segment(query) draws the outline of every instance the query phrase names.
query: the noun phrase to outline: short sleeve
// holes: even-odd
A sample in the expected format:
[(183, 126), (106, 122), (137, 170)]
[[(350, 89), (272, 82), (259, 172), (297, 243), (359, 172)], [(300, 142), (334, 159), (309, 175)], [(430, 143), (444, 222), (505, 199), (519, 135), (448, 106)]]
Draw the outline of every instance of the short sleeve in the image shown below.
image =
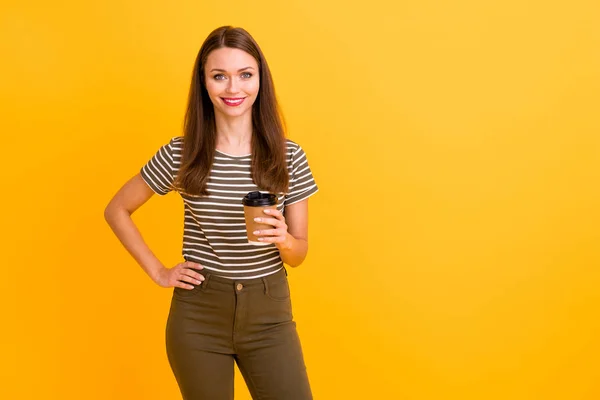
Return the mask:
[(298, 145), (296, 150), (292, 153), (292, 171), (290, 177), (290, 182), (288, 194), (285, 197), (284, 204), (287, 206), (299, 202), (308, 198), (318, 191), (318, 187), (313, 176), (305, 153), (302, 148)]
[(160, 196), (165, 195), (173, 189), (172, 183), (173, 185), (175, 174), (174, 149), (179, 138), (173, 138), (170, 142), (162, 146), (148, 162), (141, 168), (140, 173), (143, 179), (154, 192)]

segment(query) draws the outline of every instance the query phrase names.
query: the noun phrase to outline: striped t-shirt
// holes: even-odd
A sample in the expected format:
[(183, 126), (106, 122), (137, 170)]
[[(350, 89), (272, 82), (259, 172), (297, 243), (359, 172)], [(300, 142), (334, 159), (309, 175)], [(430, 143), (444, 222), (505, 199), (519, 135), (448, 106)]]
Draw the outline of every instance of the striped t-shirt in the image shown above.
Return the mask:
[[(208, 196), (193, 196), (178, 192), (184, 201), (184, 225), (182, 254), (185, 260), (199, 263), (209, 272), (219, 276), (234, 279), (248, 279), (266, 276), (278, 271), (284, 267), (279, 251), (274, 244), (256, 246), (248, 243), (242, 200), (247, 193), (253, 191), (264, 191), (256, 186), (251, 177), (251, 155), (237, 156), (229, 155), (216, 150), (213, 164), (207, 183)], [(141, 176), (153, 191), (159, 195), (164, 195), (175, 189), (172, 185), (179, 169), (182, 151), (183, 137), (175, 137), (159, 149), (156, 153), (141, 169)], [(293, 141), (287, 139), (287, 163), (290, 181), (288, 193), (279, 195), (277, 209), (283, 213), (286, 206), (306, 199), (318, 191), (303, 149)]]

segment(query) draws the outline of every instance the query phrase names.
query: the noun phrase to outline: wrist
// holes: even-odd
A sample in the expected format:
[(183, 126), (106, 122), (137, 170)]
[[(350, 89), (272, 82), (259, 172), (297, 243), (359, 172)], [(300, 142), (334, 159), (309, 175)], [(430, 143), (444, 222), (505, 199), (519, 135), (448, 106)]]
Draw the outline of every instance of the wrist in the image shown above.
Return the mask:
[(294, 243), (295, 239), (289, 232), (286, 234), (286, 238), (284, 242), (280, 244), (279, 249), (284, 251), (291, 250), (293, 246), (293, 241)]
[(162, 277), (164, 273), (167, 268), (164, 265), (160, 264), (154, 266), (149, 270), (149, 274), (148, 274), (152, 280), (156, 283), (160, 283)]

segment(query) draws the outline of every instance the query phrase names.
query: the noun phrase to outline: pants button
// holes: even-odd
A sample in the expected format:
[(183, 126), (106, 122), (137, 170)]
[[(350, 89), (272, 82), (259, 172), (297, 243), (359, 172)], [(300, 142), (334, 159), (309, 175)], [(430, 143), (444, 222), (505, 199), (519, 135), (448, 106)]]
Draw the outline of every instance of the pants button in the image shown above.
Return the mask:
[(238, 283), (236, 287), (237, 290), (240, 291), (243, 289), (243, 285), (240, 283)]

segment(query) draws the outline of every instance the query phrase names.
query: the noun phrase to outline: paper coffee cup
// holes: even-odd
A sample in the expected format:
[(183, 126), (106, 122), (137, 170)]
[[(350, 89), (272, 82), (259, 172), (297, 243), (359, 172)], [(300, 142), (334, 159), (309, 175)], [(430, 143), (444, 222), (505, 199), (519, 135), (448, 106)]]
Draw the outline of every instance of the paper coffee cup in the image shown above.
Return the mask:
[(266, 193), (262, 193), (258, 191), (250, 192), (243, 198), (242, 202), (244, 206), (244, 210), (248, 243), (255, 245), (268, 245), (272, 243), (259, 242), (257, 236), (252, 233), (257, 230), (274, 229), (276, 228), (272, 225), (254, 222), (254, 218), (258, 217), (263, 218), (269, 216), (263, 212), (266, 209), (276, 209), (278, 197), (274, 194)]

